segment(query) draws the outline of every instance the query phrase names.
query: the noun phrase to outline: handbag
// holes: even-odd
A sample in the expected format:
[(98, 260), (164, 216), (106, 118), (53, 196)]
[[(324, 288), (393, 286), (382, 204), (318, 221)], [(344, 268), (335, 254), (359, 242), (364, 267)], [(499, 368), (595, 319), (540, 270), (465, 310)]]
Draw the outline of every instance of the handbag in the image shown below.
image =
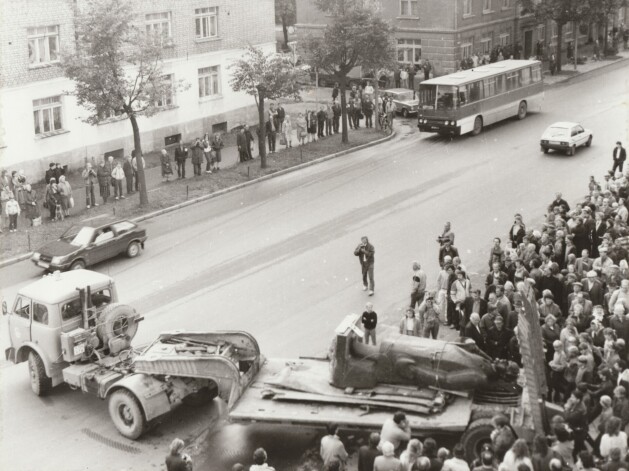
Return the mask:
[(282, 134), (280, 137), (280, 145), (286, 145), (286, 138), (285, 134)]
[(301, 131), (300, 133), (300, 137), (303, 138), (307, 137), (308, 133), (305, 131)]

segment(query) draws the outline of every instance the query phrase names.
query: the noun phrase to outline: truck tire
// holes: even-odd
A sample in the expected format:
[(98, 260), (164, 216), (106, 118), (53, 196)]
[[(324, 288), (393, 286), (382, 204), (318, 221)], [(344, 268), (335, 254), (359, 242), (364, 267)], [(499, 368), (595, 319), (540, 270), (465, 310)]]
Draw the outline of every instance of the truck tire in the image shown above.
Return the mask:
[(46, 396), (52, 389), (52, 378), (48, 377), (46, 373), (44, 364), (40, 356), (35, 351), (29, 351), (28, 362), (31, 386), (34, 393), (38, 396)]
[(119, 389), (110, 394), (108, 406), (111, 419), (119, 433), (125, 437), (134, 440), (140, 437), (145, 430), (146, 422), (143, 411), (136, 397), (130, 392), (124, 389)]
[(216, 383), (212, 382), (209, 385), (200, 389), (195, 393), (189, 395), (184, 398), (183, 402), (191, 406), (200, 406), (211, 403), (218, 395), (218, 387)]
[(460, 441), (464, 448), (465, 449), (466, 459), (470, 462), (477, 458), (480, 454), (482, 447), (485, 443), (491, 443), (490, 435), (494, 428), (492, 422), (491, 418), (481, 418), (470, 423), (462, 436)]
[(127, 336), (129, 340), (133, 338), (137, 332), (138, 326), (136, 319), (136, 312), (132, 307), (122, 304), (114, 303), (109, 305), (99, 314), (97, 326), (97, 334), (104, 346), (107, 346), (110, 339), (122, 336)]

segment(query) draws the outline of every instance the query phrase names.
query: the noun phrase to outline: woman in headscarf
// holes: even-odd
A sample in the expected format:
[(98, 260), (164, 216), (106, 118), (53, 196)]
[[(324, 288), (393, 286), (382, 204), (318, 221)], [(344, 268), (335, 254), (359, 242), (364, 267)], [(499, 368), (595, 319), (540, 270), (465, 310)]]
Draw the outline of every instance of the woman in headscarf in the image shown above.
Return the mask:
[(51, 221), (56, 221), (56, 209), (58, 202), (59, 197), (57, 184), (55, 178), (51, 177), (48, 184), (46, 188), (45, 203), (50, 213), (50, 217)]
[(30, 184), (25, 184), (24, 187), (25, 211), (25, 217), (31, 221), (31, 226), (34, 225), (33, 221), (41, 216), (37, 202), (37, 196), (36, 191), (32, 188)]
[(97, 177), (99, 185), (100, 195), (103, 199), (103, 203), (105, 204), (107, 203), (107, 199), (110, 195), (110, 183), (111, 175), (109, 169), (105, 165), (105, 163), (103, 159), (98, 166), (97, 173)]
[(71, 207), (73, 206), (72, 191), (71, 184), (67, 182), (66, 177), (62, 175), (59, 178), (58, 188), (58, 192), (60, 197), (60, 202), (62, 210), (65, 216), (69, 216)]

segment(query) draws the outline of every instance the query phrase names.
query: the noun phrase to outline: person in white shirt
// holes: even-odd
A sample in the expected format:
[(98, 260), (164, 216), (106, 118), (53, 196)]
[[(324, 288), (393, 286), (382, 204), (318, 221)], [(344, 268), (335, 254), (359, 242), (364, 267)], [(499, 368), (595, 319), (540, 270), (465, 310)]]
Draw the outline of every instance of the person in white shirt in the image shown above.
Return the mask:
[(321, 439), (320, 454), (324, 464), (324, 468), (328, 466), (333, 461), (339, 461), (341, 464), (341, 469), (344, 469), (348, 456), (348, 454), (338, 434), (338, 424), (332, 423), (327, 426), (328, 434)]

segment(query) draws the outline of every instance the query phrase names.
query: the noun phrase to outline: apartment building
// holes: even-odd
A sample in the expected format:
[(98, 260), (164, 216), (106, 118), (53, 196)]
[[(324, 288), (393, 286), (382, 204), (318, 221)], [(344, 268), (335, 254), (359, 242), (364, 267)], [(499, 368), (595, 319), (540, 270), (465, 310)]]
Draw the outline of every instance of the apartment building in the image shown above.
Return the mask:
[[(63, 53), (74, 48), (74, 21), (77, 7), (81, 8), (83, 0), (4, 0), (1, 7), (3, 20), (0, 40), (0, 166), (13, 169), (22, 168), (33, 175), (42, 172), (52, 160), (73, 167), (82, 165), (85, 158), (102, 156), (106, 154), (120, 155), (129, 154), (134, 145), (129, 119), (115, 116), (96, 126), (85, 123), (86, 112), (67, 91), (72, 90), (72, 82), (64, 77), (60, 64)], [(247, 44), (253, 44), (270, 52), (275, 51), (274, 0), (135, 0), (133, 4), (140, 27), (161, 35), (164, 54), (163, 73), (173, 84), (182, 80), (187, 88), (164, 97), (157, 104), (164, 110), (150, 118), (142, 117), (139, 121), (144, 151), (156, 149), (173, 144), (180, 135), (186, 140), (215, 130), (228, 131), (245, 122), (255, 122), (257, 118), (253, 97), (233, 92), (229, 84), (231, 63), (241, 57)]]

